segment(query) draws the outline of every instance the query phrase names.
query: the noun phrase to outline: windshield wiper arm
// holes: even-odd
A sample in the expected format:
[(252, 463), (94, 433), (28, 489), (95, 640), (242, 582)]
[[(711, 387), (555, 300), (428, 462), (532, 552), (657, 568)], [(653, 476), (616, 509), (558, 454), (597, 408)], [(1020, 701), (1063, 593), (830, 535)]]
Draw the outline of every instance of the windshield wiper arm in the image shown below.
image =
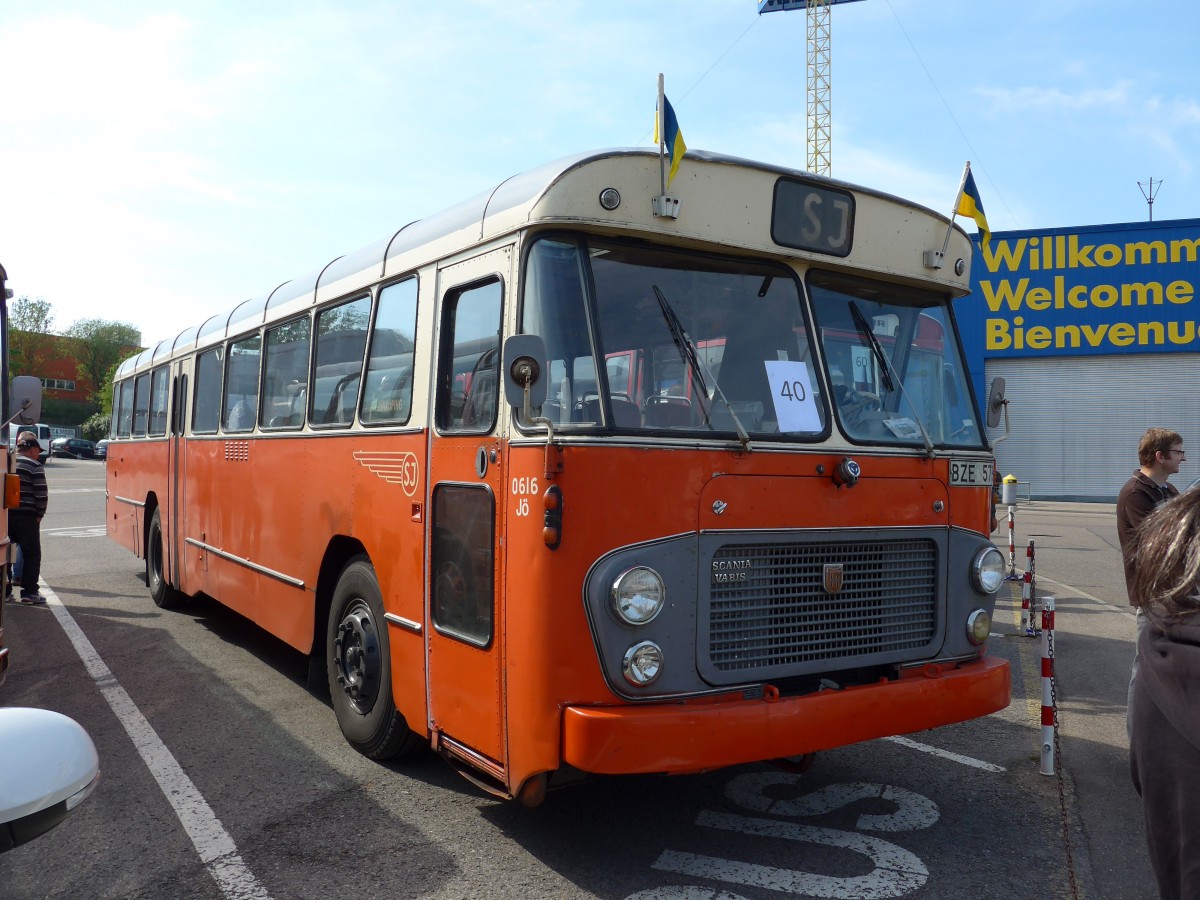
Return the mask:
[[(914, 403), (908, 395), (902, 380), (894, 371), (876, 336), (854, 300), (849, 300), (849, 307), (857, 327), (869, 344), (873, 354), (880, 365), (884, 388), (889, 392), (895, 391), (895, 384), (899, 384), (901, 395), (908, 404), (914, 419), (921, 433), (928, 457), (934, 456), (934, 446)], [(896, 376), (893, 384), (892, 374)]]
[[(698, 390), (697, 397), (707, 397), (707, 386), (702, 368), (707, 372), (707, 366), (701, 362), (695, 345), (685, 331), (678, 317), (665, 296), (656, 284), (651, 286), (675, 343), (681, 354), (687, 361)], [(708, 372), (709, 377), (713, 382), (715, 392), (728, 410), (735, 427), (739, 440), (745, 450), (750, 451), (749, 436), (714, 377)], [(705, 424), (711, 425), (709, 412), (702, 400), (700, 406), (705, 415)]]
[(849, 308), (860, 333), (866, 340), (880, 368), (884, 388), (890, 392), (895, 390), (889, 372), (889, 367), (887, 359), (877, 338), (862, 312), (858, 307), (855, 301), (849, 300)]

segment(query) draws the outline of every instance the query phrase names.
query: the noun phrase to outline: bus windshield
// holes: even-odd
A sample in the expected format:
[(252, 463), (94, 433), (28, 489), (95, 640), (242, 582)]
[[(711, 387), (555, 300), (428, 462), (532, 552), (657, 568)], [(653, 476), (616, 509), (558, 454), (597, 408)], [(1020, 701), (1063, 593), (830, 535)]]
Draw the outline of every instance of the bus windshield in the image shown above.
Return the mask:
[(558, 429), (646, 430), (814, 440), (827, 432), (827, 416), (796, 279), (788, 269), (772, 264), (710, 258), (657, 247), (559, 236), (538, 240), (527, 257), (522, 331), (543, 336), (550, 365), (548, 397), (539, 414), (552, 420)]
[(843, 431), (853, 441), (865, 443), (921, 444), (927, 437), (934, 446), (982, 447), (982, 434), (967, 384), (965, 369), (954, 331), (947, 298), (932, 292), (823, 272), (811, 272), (807, 278), (823, 356), (827, 364), (837, 415)]

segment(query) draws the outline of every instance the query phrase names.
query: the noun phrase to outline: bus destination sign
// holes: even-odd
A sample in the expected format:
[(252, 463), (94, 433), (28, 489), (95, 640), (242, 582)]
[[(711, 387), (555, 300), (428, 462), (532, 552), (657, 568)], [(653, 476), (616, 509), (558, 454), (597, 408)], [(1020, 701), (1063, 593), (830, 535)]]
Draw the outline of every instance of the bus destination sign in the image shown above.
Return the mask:
[(853, 195), (846, 191), (791, 178), (781, 178), (776, 182), (771, 227), (772, 238), (778, 245), (841, 257), (847, 256), (851, 252), (855, 208)]

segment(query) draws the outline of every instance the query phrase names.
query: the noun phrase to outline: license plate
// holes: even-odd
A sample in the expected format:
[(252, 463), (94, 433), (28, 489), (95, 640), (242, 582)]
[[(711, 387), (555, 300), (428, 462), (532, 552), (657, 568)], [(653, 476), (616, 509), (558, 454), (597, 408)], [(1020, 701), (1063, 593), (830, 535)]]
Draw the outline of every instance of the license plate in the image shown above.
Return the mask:
[(950, 486), (992, 486), (994, 475), (992, 462), (979, 460), (950, 460)]

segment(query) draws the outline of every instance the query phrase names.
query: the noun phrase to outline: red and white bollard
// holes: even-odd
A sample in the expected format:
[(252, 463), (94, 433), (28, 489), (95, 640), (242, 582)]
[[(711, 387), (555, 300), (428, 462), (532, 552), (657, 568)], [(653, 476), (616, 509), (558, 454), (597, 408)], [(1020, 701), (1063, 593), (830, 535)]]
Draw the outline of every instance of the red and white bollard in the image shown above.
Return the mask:
[(1021, 632), (1027, 636), (1037, 636), (1040, 632), (1036, 620), (1035, 541), (1030, 540), (1027, 549), (1027, 569), (1024, 575), (1022, 590), (1022, 601)]
[(1055, 719), (1054, 665), (1053, 635), (1054, 627), (1054, 598), (1046, 595), (1042, 600), (1042, 698), (1041, 721), (1042, 728), (1040, 773), (1044, 775), (1055, 775), (1054, 753)]
[(1011, 505), (1008, 508), (1008, 514), (1007, 519), (1009, 543), (1009, 571), (1004, 580), (1014, 581), (1020, 579), (1021, 576), (1017, 573), (1015, 566), (1015, 554), (1016, 550), (1015, 541), (1015, 507)]

